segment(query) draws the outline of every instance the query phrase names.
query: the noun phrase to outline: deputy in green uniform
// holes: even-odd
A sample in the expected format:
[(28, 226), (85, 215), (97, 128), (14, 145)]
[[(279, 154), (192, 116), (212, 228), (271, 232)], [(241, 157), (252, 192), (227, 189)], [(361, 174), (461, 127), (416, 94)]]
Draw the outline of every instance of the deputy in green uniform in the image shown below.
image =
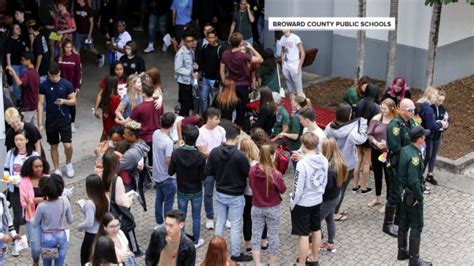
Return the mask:
[[(421, 126), (417, 126), (410, 130), (411, 144), (402, 148), (400, 155), (398, 167), (398, 174), (403, 191), (403, 200), (401, 205), (400, 218), (400, 222), (398, 232), (398, 254), (397, 259), (400, 260), (410, 259), (409, 265), (415, 265), (419, 266), (432, 265), (431, 263), (423, 260), (419, 257), (420, 242), (420, 238), (423, 226), (423, 175), (424, 165), (422, 153), (420, 149), (425, 142), (425, 137), (431, 132), (422, 128)], [(407, 236), (410, 228), (409, 249), (407, 253)]]
[(413, 119), (415, 111), (415, 104), (409, 99), (403, 99), (400, 103), (400, 107), (398, 111), (399, 115), (390, 122), (387, 127), (387, 139), (388, 159), (387, 170), (390, 180), (390, 184), (388, 193), (388, 197), (385, 209), (385, 215), (383, 227), (383, 232), (397, 238), (397, 230), (394, 224), (394, 218), (395, 214), (398, 221), (399, 210), (401, 201), (401, 188), (398, 175), (398, 165), (401, 148), (410, 144), (410, 129), (414, 127), (414, 123)]

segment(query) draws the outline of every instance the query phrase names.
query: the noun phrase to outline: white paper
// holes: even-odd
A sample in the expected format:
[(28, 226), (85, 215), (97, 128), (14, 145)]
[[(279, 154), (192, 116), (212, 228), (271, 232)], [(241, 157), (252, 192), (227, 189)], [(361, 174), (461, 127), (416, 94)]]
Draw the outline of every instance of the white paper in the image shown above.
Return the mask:
[(15, 248), (17, 252), (21, 252), (20, 251), (29, 247), (28, 244), (27, 236), (26, 235), (22, 235), (20, 240), (15, 240)]
[(163, 38), (164, 45), (168, 46), (167, 47), (171, 45), (171, 36), (168, 34), (166, 34)]

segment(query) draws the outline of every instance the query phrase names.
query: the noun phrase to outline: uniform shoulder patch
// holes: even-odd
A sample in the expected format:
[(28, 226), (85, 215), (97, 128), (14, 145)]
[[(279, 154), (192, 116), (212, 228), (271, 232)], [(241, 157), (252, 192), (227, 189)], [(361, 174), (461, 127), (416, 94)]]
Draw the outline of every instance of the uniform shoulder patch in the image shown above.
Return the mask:
[(398, 127), (393, 127), (392, 132), (395, 136), (398, 136), (400, 132), (400, 128)]
[(420, 158), (417, 156), (413, 156), (415, 157), (412, 157), (411, 161), (414, 166), (418, 166), (420, 162)]

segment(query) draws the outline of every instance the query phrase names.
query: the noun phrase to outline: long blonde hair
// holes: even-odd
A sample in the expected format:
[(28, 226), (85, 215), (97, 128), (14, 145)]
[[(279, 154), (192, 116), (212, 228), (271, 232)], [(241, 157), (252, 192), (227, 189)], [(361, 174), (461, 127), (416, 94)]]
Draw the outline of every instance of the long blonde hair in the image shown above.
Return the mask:
[(268, 198), (268, 192), (270, 181), (270, 179), (273, 184), (273, 174), (276, 170), (275, 164), (272, 156), (274, 155), (276, 151), (274, 145), (270, 144), (265, 144), (261, 146), (260, 152), (259, 167), (264, 171), (266, 178), (266, 195)]
[(381, 105), (386, 105), (389, 110), (390, 115), (394, 118), (397, 116), (397, 107), (395, 102), (390, 98), (385, 98), (381, 103)]
[(437, 88), (433, 86), (429, 86), (425, 91), (423, 95), (417, 102), (418, 103), (429, 103), (430, 105), (434, 104), (437, 99), (438, 94), (438, 90)]
[(242, 151), (245, 155), (249, 161), (258, 161), (259, 159), (259, 150), (257, 146), (254, 142), (253, 140), (248, 137), (245, 137), (241, 139), (240, 144), (240, 151)]
[(346, 163), (334, 138), (328, 138), (323, 141), (322, 146), (322, 152), (330, 164), (336, 172), (336, 183), (337, 187), (340, 187), (348, 175), (348, 168)]
[(130, 110), (132, 110), (136, 107), (137, 103), (137, 97), (139, 96), (135, 87), (137, 85), (135, 85), (137, 81), (141, 81), (141, 76), (137, 74), (130, 74), (127, 80), (127, 94), (129, 95), (130, 99)]

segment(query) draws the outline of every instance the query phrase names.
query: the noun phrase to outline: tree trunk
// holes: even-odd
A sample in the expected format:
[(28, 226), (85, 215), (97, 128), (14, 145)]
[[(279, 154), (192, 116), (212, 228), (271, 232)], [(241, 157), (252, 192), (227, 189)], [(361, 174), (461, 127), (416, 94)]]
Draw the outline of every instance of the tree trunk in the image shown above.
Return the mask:
[[(358, 31), (357, 34), (357, 60), (355, 80), (356, 80), (356, 83), (360, 77), (364, 75), (364, 71), (365, 51), (365, 44), (366, 32), (364, 31)], [(360, 17), (366, 17), (366, 0), (359, 0), (359, 4), (358, 15)]]
[(426, 69), (426, 87), (431, 86), (433, 82), (435, 60), (439, 34), (439, 29), (442, 7), (442, 3), (437, 1), (433, 5), (432, 16), (430, 30), (428, 50), (428, 59)]
[(397, 39), (398, 21), (398, 6), (399, 0), (390, 0), (390, 12), (389, 16), (395, 18), (395, 30), (389, 31), (388, 38), (387, 62), (386, 69), (386, 81), (385, 85), (386, 87), (390, 85), (394, 79), (395, 72), (396, 56)]

